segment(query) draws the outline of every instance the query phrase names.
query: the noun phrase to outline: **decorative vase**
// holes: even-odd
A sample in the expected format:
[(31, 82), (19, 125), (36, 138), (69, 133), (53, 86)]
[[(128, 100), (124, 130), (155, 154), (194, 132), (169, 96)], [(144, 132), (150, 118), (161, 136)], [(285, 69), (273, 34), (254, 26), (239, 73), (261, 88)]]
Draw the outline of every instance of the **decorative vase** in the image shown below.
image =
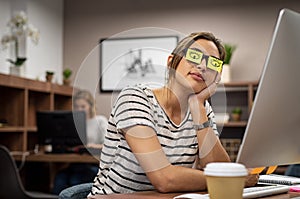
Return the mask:
[(24, 66), (10, 66), (9, 70), (10, 68), (10, 74), (16, 76), (23, 77), (24, 75)]
[(226, 64), (223, 65), (223, 66), (221, 78), (221, 82), (223, 83), (227, 83), (231, 81), (231, 73), (230, 69), (231, 71), (230, 65)]
[(51, 83), (53, 78), (53, 75), (47, 74), (46, 77), (46, 81)]

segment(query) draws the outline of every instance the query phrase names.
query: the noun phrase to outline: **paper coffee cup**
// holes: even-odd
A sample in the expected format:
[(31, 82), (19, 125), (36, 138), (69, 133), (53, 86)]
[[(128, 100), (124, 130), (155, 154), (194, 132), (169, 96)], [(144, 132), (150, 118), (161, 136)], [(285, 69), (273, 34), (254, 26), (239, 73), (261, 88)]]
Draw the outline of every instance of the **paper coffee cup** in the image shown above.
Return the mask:
[(242, 199), (243, 189), (245, 185), (245, 179), (248, 174), (247, 170), (244, 165), (237, 163), (218, 162), (212, 163), (207, 164), (204, 170), (204, 174), (206, 177), (208, 193), (209, 193), (210, 199), (237, 199)]

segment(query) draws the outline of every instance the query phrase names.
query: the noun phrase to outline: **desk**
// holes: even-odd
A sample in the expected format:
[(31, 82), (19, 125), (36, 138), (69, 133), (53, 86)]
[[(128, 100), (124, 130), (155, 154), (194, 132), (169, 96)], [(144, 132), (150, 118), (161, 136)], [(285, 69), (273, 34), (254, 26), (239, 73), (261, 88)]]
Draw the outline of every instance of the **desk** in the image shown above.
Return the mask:
[[(174, 199), (172, 198), (176, 196), (184, 193), (170, 193), (164, 194), (153, 191), (149, 191), (147, 192), (139, 192), (131, 194), (120, 194), (102, 195), (98, 195), (97, 194), (96, 199)], [(300, 197), (300, 193), (285, 193), (287, 194), (282, 194), (265, 197), (262, 198), (264, 199), (286, 199), (291, 198)], [(205, 192), (199, 192), (197, 193), (203, 194), (207, 193)]]
[[(52, 163), (50, 162), (63, 163), (94, 163), (98, 164), (99, 162), (99, 157), (94, 156), (87, 154), (52, 154), (39, 153), (35, 154), (31, 154), (25, 157), (25, 161), (34, 162), (47, 162)], [(13, 154), (14, 159), (18, 161), (22, 161), (22, 155), (15, 155)]]
[(57, 172), (58, 171), (66, 167), (71, 163), (86, 163), (99, 164), (99, 159), (100, 157), (93, 156), (88, 154), (47, 154), (40, 152), (41, 153), (34, 154), (30, 154), (26, 156), (23, 156), (26, 158), (22, 159), (22, 155), (18, 153), (16, 154), (12, 154), (13, 158), (17, 161), (33, 162), (42, 163), (49, 163), (49, 185), (49, 191), (52, 190), (53, 186), (54, 179)]

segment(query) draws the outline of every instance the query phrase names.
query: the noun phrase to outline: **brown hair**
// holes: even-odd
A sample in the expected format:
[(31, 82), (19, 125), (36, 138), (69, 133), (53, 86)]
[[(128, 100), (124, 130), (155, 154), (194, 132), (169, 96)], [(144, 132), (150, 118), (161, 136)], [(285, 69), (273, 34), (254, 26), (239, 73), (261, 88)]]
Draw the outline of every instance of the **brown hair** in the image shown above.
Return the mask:
[(83, 90), (81, 90), (77, 92), (73, 97), (73, 105), (74, 105), (76, 100), (81, 99), (85, 100), (90, 106), (90, 110), (89, 110), (91, 118), (92, 118), (96, 115), (95, 106), (95, 101), (92, 95), (89, 91)]
[(184, 55), (184, 53), (185, 49), (192, 45), (194, 42), (200, 39), (203, 39), (214, 42), (219, 52), (220, 58), (220, 59), (224, 61), (225, 57), (225, 51), (224, 47), (219, 39), (215, 37), (212, 33), (208, 32), (195, 32), (197, 33), (192, 33), (180, 41), (175, 48), (172, 53), (173, 57), (169, 64), (168, 65), (169, 69), (167, 81), (168, 82), (173, 78), (175, 77), (175, 73), (179, 63)]

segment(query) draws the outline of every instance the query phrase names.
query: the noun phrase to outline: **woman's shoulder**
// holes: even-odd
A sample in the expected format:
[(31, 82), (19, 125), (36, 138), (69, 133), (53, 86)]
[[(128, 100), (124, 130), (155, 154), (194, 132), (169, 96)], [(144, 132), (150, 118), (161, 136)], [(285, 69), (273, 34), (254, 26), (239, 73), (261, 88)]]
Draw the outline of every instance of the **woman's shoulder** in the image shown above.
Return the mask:
[(145, 84), (135, 84), (137, 85), (128, 86), (124, 87), (121, 92), (122, 93), (131, 92), (129, 93), (136, 92), (141, 92), (143, 93), (149, 90), (150, 90), (149, 86), (148, 86)]
[(96, 115), (95, 118), (97, 121), (102, 121), (107, 122), (107, 118), (103, 115)]
[(124, 88), (123, 88), (118, 97), (119, 98), (129, 97), (130, 98), (134, 96), (144, 98), (152, 97), (153, 96), (153, 92), (151, 88), (148, 85), (144, 84), (137, 84), (133, 86), (128, 86)]

